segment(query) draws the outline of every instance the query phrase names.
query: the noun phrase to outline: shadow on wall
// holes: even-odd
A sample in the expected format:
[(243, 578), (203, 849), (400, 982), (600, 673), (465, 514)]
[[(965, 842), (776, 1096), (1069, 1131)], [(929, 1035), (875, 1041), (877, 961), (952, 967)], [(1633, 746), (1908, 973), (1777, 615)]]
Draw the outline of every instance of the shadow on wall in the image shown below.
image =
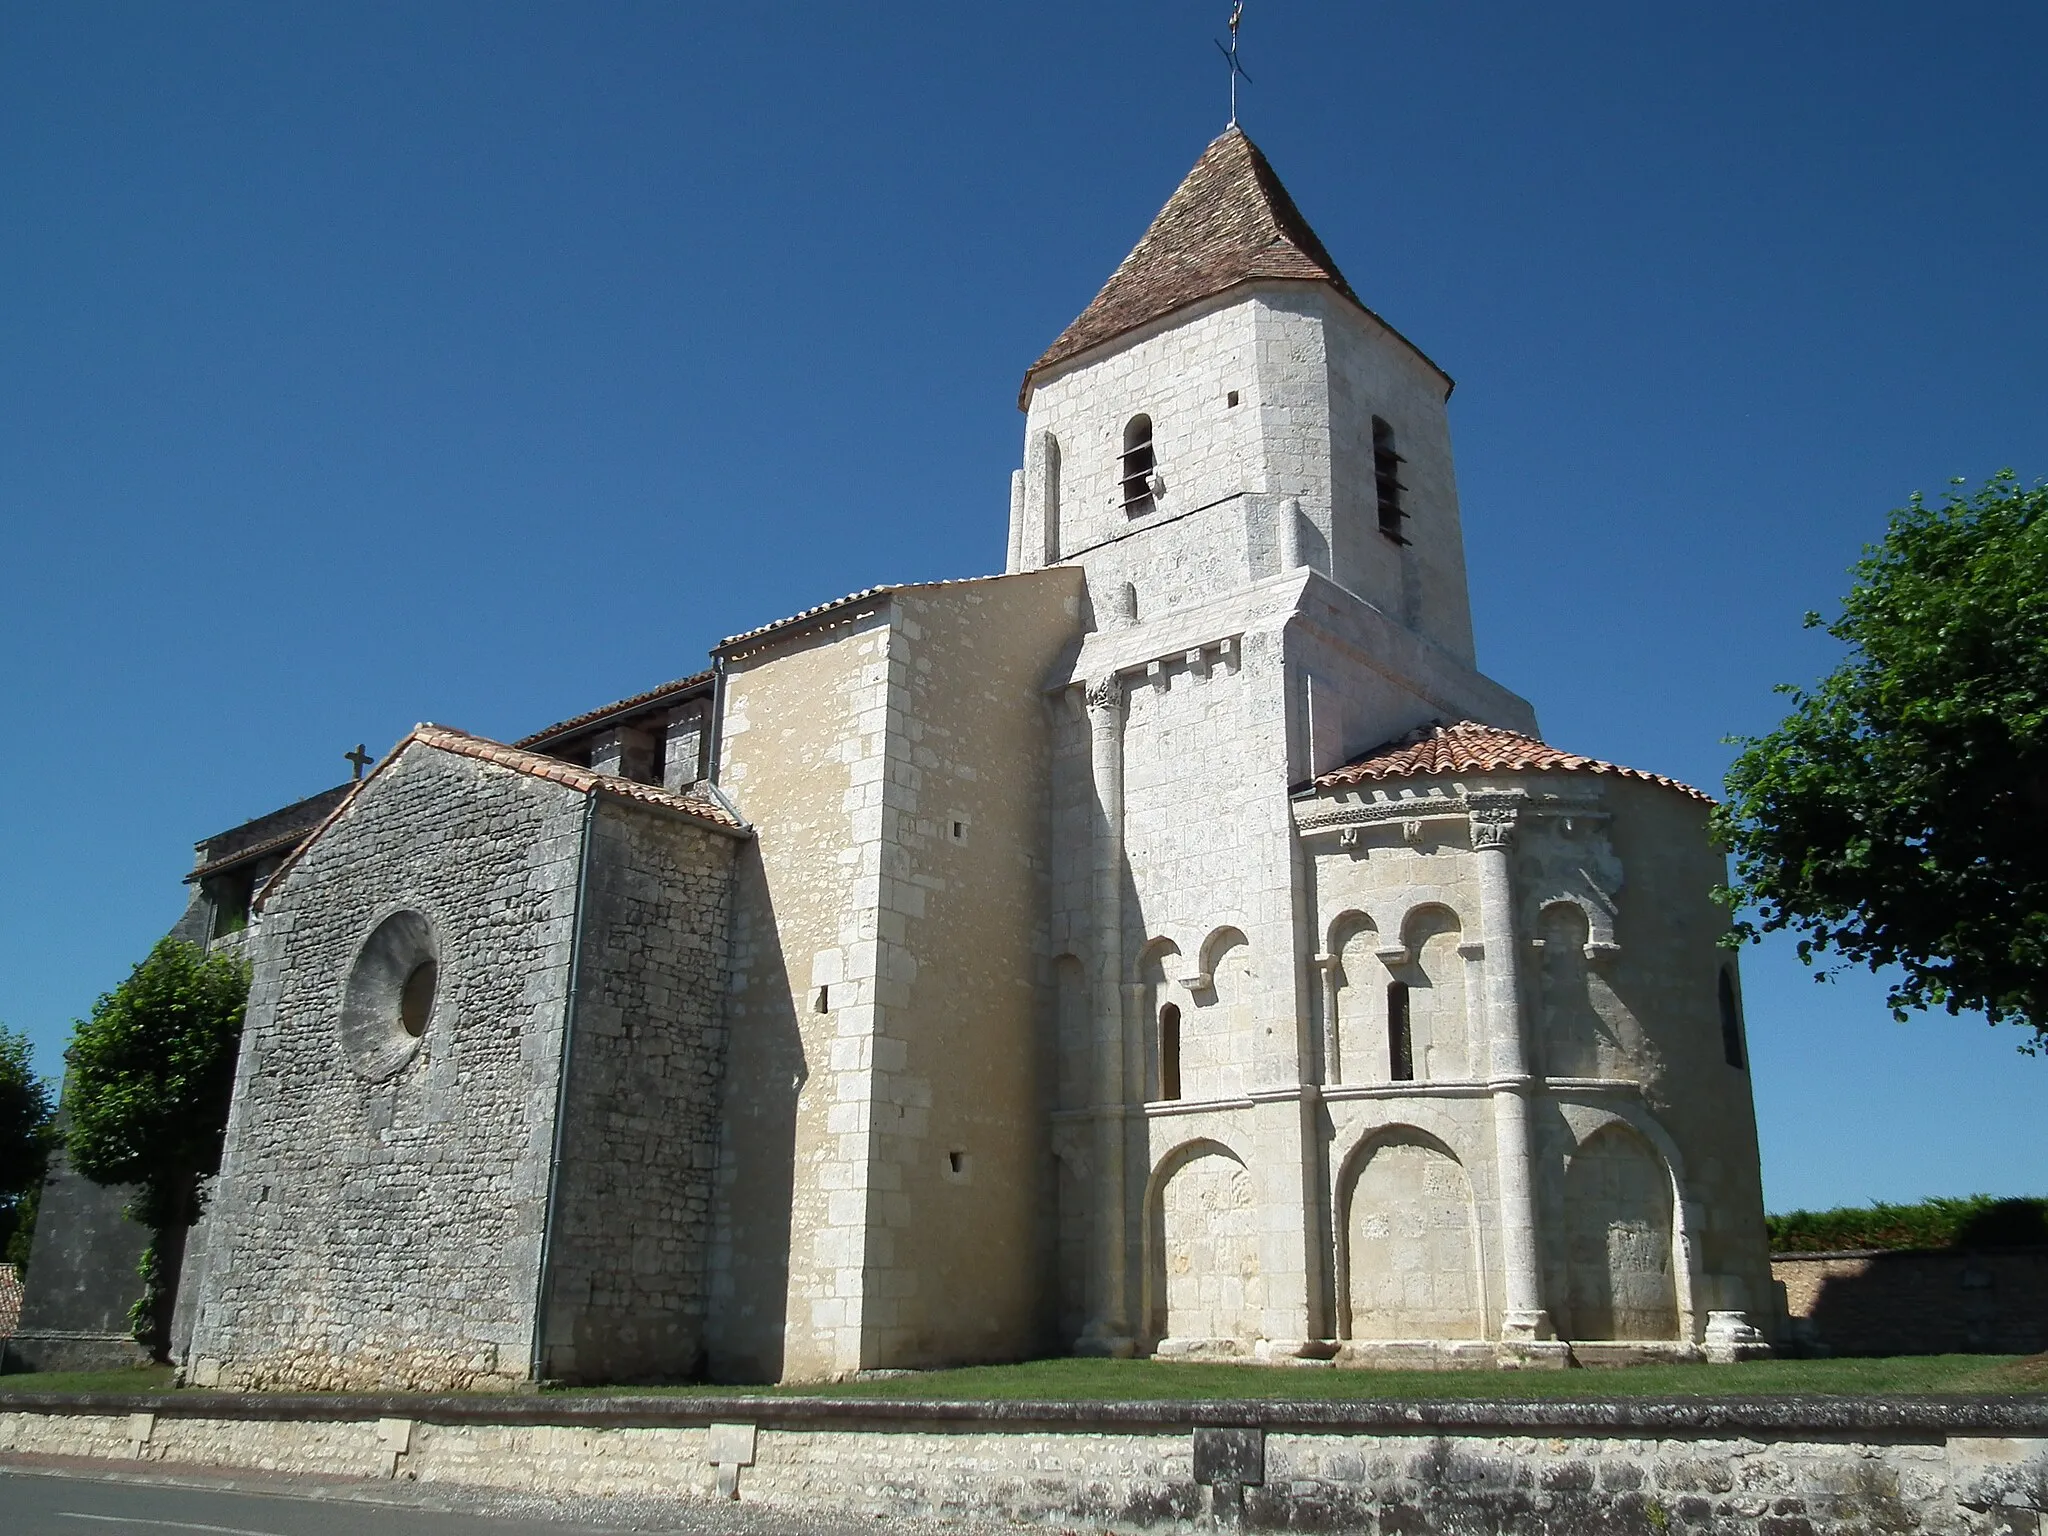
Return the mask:
[(2048, 1224), (2036, 1202), (2007, 1201), (1991, 1207), (1965, 1225), (1954, 1249), (1931, 1251), (1855, 1251), (1826, 1254), (1783, 1254), (1772, 1257), (1773, 1275), (1784, 1289), (1791, 1344), (1796, 1352), (1836, 1355), (1971, 1353), (2030, 1354), (2048, 1350)]
[(756, 843), (743, 849), (735, 871), (734, 918), (748, 915), (748, 933), (734, 932), (732, 942), (751, 946), (756, 997), (780, 1000), (732, 1022), (728, 1035), (720, 1158), (732, 1175), (714, 1191), (715, 1223), (707, 1372), (713, 1382), (773, 1383), (782, 1379), (789, 1286), (798, 1102), (808, 1074), (792, 985)]

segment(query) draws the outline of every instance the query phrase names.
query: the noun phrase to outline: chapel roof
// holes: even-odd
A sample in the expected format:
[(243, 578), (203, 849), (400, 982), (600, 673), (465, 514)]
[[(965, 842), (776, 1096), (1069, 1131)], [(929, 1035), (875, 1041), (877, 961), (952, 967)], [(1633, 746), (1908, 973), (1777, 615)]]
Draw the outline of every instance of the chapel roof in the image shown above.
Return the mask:
[(586, 794), (599, 792), (681, 814), (712, 829), (736, 837), (748, 837), (753, 831), (720, 792), (707, 785), (676, 791), (611, 775), (448, 727), (424, 723), (417, 726), (372, 768), (284, 860), (255, 904), (260, 908), (295, 863), (351, 808), (355, 799), (414, 743), (492, 764)]
[(183, 878), (187, 883), (196, 882), (294, 846), (303, 841), (350, 792), (352, 785), (344, 782), (196, 843), (197, 866)]
[(769, 623), (725, 638), (712, 648), (715, 655), (724, 655), (739, 646), (747, 645), (828, 619), (842, 610), (861, 604), (890, 597), (899, 592), (936, 588), (946, 588), (989, 583), (1008, 579), (1007, 575), (941, 579), (926, 582), (882, 584), (862, 589), (800, 611)]
[(1256, 145), (1234, 124), (1212, 142), (1099, 293), (1026, 374), (1020, 404), (1042, 371), (1192, 304), (1254, 279), (1291, 279), (1325, 283), (1369, 314)]
[(526, 749), (549, 743), (560, 737), (607, 723), (616, 717), (627, 717), (666, 703), (679, 702), (696, 692), (709, 690), (714, 674), (707, 670), (668, 683), (556, 723), (519, 739), (514, 745)]
[(1473, 774), (1559, 771), (1614, 776), (1657, 784), (1710, 804), (1710, 796), (1675, 779), (1561, 751), (1527, 734), (1470, 721), (1449, 724), (1435, 723), (1374, 749), (1313, 780), (1310, 788), (1320, 790), (1354, 787), (1368, 783), (1450, 773)]

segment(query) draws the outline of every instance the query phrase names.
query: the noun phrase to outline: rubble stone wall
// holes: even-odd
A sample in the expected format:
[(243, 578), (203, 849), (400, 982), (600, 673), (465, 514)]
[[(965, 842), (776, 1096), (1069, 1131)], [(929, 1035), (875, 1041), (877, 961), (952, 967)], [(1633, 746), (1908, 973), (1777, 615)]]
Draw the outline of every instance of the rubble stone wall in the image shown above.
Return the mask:
[(681, 1411), (644, 1399), (562, 1406), (380, 1400), (276, 1403), (239, 1415), (218, 1398), (175, 1408), (136, 1397), (75, 1412), (0, 1400), (0, 1456), (48, 1456), (502, 1488), (568, 1495), (670, 1497), (683, 1507), (731, 1494), (771, 1510), (880, 1518), (929, 1517), (1132, 1531), (1180, 1526), (1490, 1533), (1533, 1530), (1810, 1536), (1878, 1530), (1981, 1536), (2039, 1533), (2048, 1503), (2048, 1416), (2036, 1405), (1988, 1400), (1856, 1402), (1805, 1413), (1794, 1400), (1399, 1405), (1405, 1415), (1354, 1405), (901, 1404), (725, 1399)]
[(550, 1239), (544, 1375), (554, 1379), (615, 1382), (676, 1380), (699, 1367), (708, 1299), (706, 1266), (726, 1035), (722, 1012), (734, 839), (644, 805), (600, 798), (591, 827), (559, 1171)]

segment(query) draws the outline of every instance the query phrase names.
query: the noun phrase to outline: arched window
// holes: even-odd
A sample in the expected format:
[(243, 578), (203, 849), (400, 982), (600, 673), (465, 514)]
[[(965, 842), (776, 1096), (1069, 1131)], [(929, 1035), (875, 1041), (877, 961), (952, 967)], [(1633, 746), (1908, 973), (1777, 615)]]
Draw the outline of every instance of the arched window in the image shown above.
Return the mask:
[(1728, 1065), (1740, 1069), (1745, 1066), (1739, 1007), (1735, 987), (1731, 973), (1724, 968), (1719, 974), (1719, 1006), (1724, 1056)]
[(1406, 517), (1401, 500), (1404, 488), (1399, 478), (1400, 465), (1405, 461), (1396, 450), (1393, 430), (1385, 420), (1376, 416), (1372, 419), (1374, 476), (1376, 490), (1379, 530), (1397, 543), (1407, 543), (1401, 524)]
[(1155, 462), (1152, 421), (1148, 415), (1141, 414), (1132, 418), (1124, 430), (1120, 480), (1122, 507), (1127, 516), (1149, 513), (1154, 508), (1153, 477)]
[(1408, 983), (1394, 980), (1387, 987), (1387, 1008), (1390, 1076), (1393, 1081), (1411, 1081), (1415, 1079), (1413, 1041), (1410, 1007), (1410, 989)]
[(1181, 1096), (1181, 1014), (1177, 1004), (1167, 1003), (1161, 1008), (1159, 1018), (1159, 1051), (1160, 1099), (1177, 1101)]

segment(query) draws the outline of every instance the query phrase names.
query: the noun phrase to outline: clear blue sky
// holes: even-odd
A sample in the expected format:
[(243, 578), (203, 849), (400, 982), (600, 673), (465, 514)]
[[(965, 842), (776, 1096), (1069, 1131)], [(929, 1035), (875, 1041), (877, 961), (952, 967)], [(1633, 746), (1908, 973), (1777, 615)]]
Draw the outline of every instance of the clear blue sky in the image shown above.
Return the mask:
[[(422, 718), (505, 738), (697, 668), (715, 639), (864, 585), (999, 569), (1022, 370), (1083, 306), (1223, 121), (1222, 0), (1020, 4), (6, 3), (0, 10), (0, 692), (9, 744), (0, 758), (0, 1019), (31, 1033), (52, 1072), (68, 1029), (178, 915), (194, 840), (338, 780), (358, 739), (380, 751)], [(1250, 0), (1244, 119), (1360, 293), (1460, 380), (1452, 406), (1482, 666), (1533, 700), (1555, 743), (1718, 787), (1729, 733), (1765, 728), (1781, 708), (1770, 685), (1815, 676), (1831, 655), (1798, 618), (1840, 596), (1846, 568), (1906, 493), (2008, 467), (2048, 475), (2045, 9), (2037, 4), (1576, 5)], [(1816, 988), (1781, 944), (1744, 962), (1771, 1206), (2048, 1189), (2048, 1067), (1977, 1021), (1890, 1023), (1868, 978)]]

